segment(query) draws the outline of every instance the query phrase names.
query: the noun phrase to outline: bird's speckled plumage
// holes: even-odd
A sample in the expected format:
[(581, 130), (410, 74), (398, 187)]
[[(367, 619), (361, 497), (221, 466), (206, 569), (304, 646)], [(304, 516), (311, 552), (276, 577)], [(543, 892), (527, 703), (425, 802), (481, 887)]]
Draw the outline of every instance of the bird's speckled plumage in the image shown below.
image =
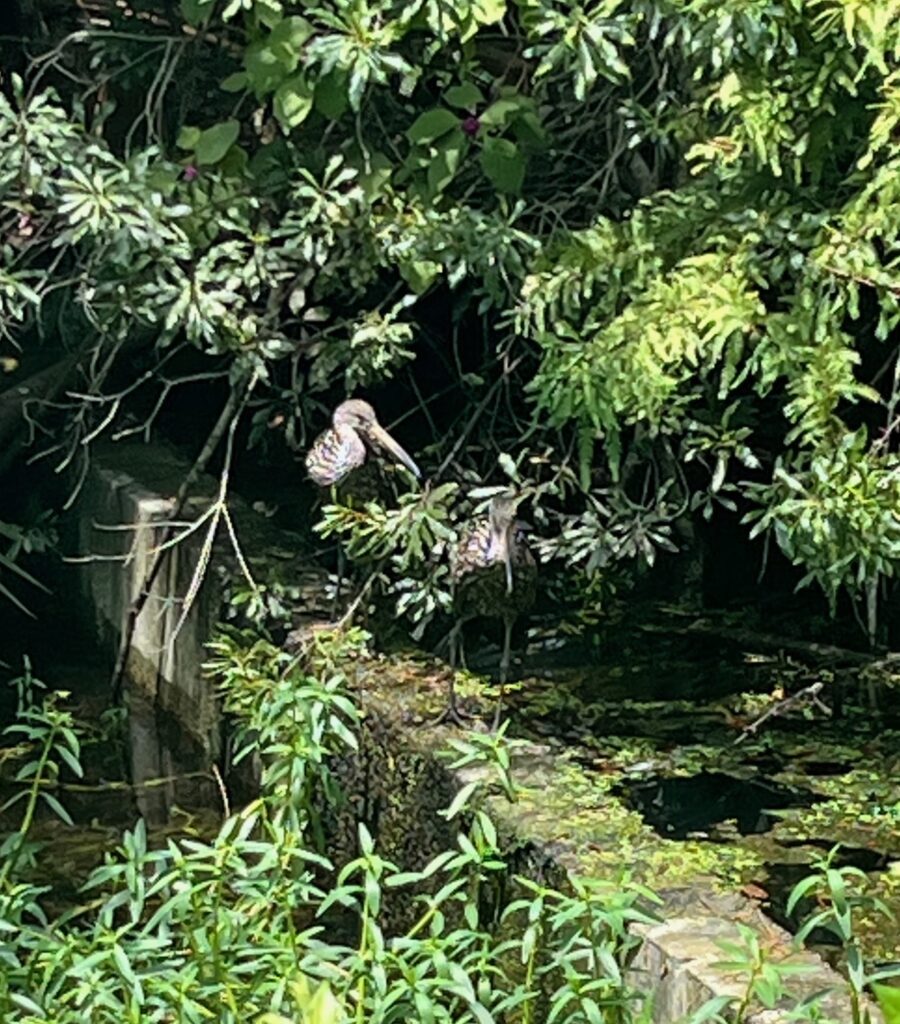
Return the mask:
[(417, 477), (421, 475), (417, 465), (408, 454), (379, 423), (371, 404), (353, 398), (340, 404), (333, 413), (332, 426), (319, 435), (307, 453), (305, 461), (308, 475), (319, 486), (327, 487), (344, 482), (353, 471), (359, 469), (367, 460), (369, 448), (381, 449), (405, 466)]
[(306, 457), (306, 466), (309, 477), (319, 486), (327, 487), (338, 483), (344, 479), (354, 470), (362, 466), (367, 459), (367, 450), (364, 442), (357, 431), (349, 426), (342, 425), (332, 427), (322, 433), (310, 449)]
[[(464, 532), (455, 549), (451, 570), (454, 587), (454, 608), (463, 619), (478, 616), (515, 619), (530, 608), (535, 599), (537, 570), (535, 560), (525, 541), (524, 534), (515, 522), (511, 521), (504, 527), (505, 535), (493, 525), (489, 517), (477, 522)], [(510, 564), (512, 571), (512, 589), (508, 587), (504, 549), (504, 544), (508, 546)]]
[[(451, 555), (451, 576), (454, 592), (454, 609), (457, 620), (450, 637), (451, 663), (455, 666), (464, 623), (475, 618), (501, 618), (504, 626), (504, 641), (500, 669), (501, 688), (494, 725), (499, 722), (503, 690), (509, 668), (512, 629), (517, 618), (530, 608), (536, 596), (537, 566), (534, 558), (527, 546), (521, 526), (516, 520), (516, 499), (508, 495), (499, 495), (492, 500), (488, 517), (477, 521), (464, 531)], [(458, 722), (463, 715), (456, 703), (454, 680), (451, 673), (448, 707), (437, 721), (453, 720)]]

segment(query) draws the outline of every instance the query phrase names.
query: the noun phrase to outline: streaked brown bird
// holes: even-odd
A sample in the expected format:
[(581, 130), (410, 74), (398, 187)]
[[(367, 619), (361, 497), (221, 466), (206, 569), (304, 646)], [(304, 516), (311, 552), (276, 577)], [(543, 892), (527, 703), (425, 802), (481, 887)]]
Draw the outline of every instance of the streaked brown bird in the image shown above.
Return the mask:
[(369, 403), (358, 399), (343, 401), (333, 412), (331, 427), (319, 435), (307, 453), (305, 463), (309, 477), (319, 486), (326, 487), (345, 483), (350, 474), (365, 463), (370, 449), (385, 451), (417, 477), (421, 478), (421, 472), (413, 459), (378, 422), (374, 409)]
[[(509, 674), (512, 632), (516, 620), (532, 606), (536, 594), (537, 564), (525, 541), (523, 524), (515, 519), (519, 498), (508, 493), (492, 497), (487, 517), (475, 522), (463, 532), (451, 555), (451, 573), (456, 623), (450, 635), (450, 666), (456, 668), (458, 655), (462, 653), (462, 631), (466, 623), (475, 618), (501, 618), (504, 628), (503, 649), (500, 666), (500, 691), (493, 727), (499, 724), (505, 684)], [(454, 682), (451, 674), (449, 705), (438, 721), (452, 720), (459, 724), (462, 716), (456, 702)]]
[[(339, 404), (332, 414), (332, 426), (318, 436), (307, 453), (305, 463), (308, 475), (312, 481), (321, 487), (330, 487), (335, 498), (340, 494), (342, 498), (355, 497), (362, 502), (379, 494), (378, 481), (370, 478), (366, 471), (373, 464), (367, 460), (370, 452), (386, 452), (418, 478), (422, 477), (416, 462), (379, 423), (373, 408), (368, 402), (358, 399), (350, 399)], [(344, 553), (339, 543), (338, 550), (337, 585), (333, 601), (335, 612), (338, 605), (344, 573)]]

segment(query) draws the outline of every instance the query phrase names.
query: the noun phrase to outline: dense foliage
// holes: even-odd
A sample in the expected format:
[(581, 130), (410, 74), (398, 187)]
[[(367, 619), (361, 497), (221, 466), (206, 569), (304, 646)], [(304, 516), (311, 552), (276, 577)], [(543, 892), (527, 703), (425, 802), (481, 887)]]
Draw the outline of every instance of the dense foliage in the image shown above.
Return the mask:
[[(60, 909), (41, 877), (46, 852), (34, 836), (36, 822), (50, 814), (70, 824), (63, 787), (81, 778), (85, 735), (65, 707), (66, 694), (47, 690), (28, 670), (18, 681), (18, 720), (6, 730), (6, 761), (17, 768), (11, 805), (21, 820), (0, 846), (0, 1016), (6, 1024), (122, 1024), (201, 1024), (351, 1024), (410, 1022), (460, 1024), (647, 1024), (655, 980), (626, 969), (641, 941), (629, 925), (653, 921), (657, 898), (624, 876), (616, 883), (573, 878), (565, 891), (511, 874), (485, 801), (492, 788), (515, 800), (510, 743), (502, 733), (454, 741), (454, 765), (479, 769), (443, 814), (458, 830), (456, 843), (416, 871), (390, 862), (361, 822), (357, 855), (337, 864), (322, 852), (322, 830), (341, 794), (335, 784), (335, 758), (356, 750), (360, 716), (352, 701), (352, 666), (364, 653), (365, 636), (318, 632), (300, 661), (254, 637), (222, 636), (213, 646), (212, 668), (237, 727), (238, 756), (259, 759), (259, 797), (225, 817), (216, 835), (154, 841), (140, 820), (92, 873), (74, 905)], [(797, 967), (780, 951), (769, 950), (749, 928), (740, 927), (737, 941), (723, 944), (724, 965), (739, 983), (735, 996), (714, 999), (691, 1015), (685, 1024), (742, 1024), (763, 1007), (790, 1006), (792, 1021), (838, 1024), (823, 1008), (823, 991), (798, 999), (790, 996)], [(795, 889), (791, 905), (812, 896), (813, 910), (800, 934), (822, 927), (832, 932), (847, 954), (850, 1024), (872, 1024), (863, 989), (891, 972), (871, 971), (861, 957), (854, 922), (870, 902), (858, 869), (832, 867), (828, 859)], [(398, 898), (415, 911), (407, 928), (397, 925)], [(498, 880), (513, 897), (498, 907)]]
[[(876, 634), (879, 585), (898, 568), (898, 225), (900, 4), (893, 0), (599, 0), (582, 4), (543, 0), (322, 0), (187, 0), (60, 12), (29, 3), (28, 50), (0, 99), (1, 306), (4, 367), (15, 375), (38, 344), (80, 354), (82, 371), (55, 456), (62, 465), (82, 463), (94, 438), (149, 432), (183, 382), (220, 377), (238, 391), (253, 382), (251, 444), (303, 446), (335, 397), (393, 379), (416, 411), (419, 454), (437, 479), (512, 478), (531, 496), (546, 550), (592, 572), (623, 556), (645, 560), (676, 547), (675, 524), (722, 509), (767, 534), (834, 603), (842, 588), (865, 601), (869, 634)], [(386, 524), (333, 510), (331, 528), (403, 557), (409, 538), (390, 515)], [(446, 597), (434, 578), (401, 591), (406, 609), (421, 620)], [(441, 540), (455, 489), (430, 494), (425, 541)], [(133, 398), (149, 390), (137, 421), (121, 418)]]

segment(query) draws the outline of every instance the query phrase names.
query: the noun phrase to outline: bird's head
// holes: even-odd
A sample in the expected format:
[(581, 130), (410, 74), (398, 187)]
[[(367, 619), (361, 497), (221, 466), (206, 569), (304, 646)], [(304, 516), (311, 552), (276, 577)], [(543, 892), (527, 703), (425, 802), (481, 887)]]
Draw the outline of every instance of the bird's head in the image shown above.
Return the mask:
[(355, 431), (372, 446), (387, 452), (403, 465), (417, 478), (421, 478), (421, 471), (413, 459), (391, 436), (379, 423), (373, 407), (366, 401), (358, 399), (350, 399), (340, 404), (334, 411), (332, 420), (334, 428), (349, 427)]
[(518, 496), (510, 492), (505, 492), (492, 497), (489, 509), (489, 516), (492, 528), (497, 532), (507, 532), (515, 526), (518, 505), (520, 500)]
[(333, 412), (332, 421), (335, 428), (342, 427), (348, 427), (363, 432), (378, 421), (373, 407), (366, 401), (359, 399), (350, 399), (339, 404)]

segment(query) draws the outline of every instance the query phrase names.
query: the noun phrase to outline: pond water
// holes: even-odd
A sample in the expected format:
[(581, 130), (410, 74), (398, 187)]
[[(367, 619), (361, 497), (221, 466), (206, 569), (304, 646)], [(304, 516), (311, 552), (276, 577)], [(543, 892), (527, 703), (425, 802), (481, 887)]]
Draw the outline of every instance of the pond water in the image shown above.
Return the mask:
[[(71, 694), (61, 706), (71, 711), (80, 727), (83, 779), (64, 769), (54, 793), (72, 818), (73, 826), (64, 825), (42, 802), (38, 807), (32, 837), (48, 849), (41, 862), (46, 882), (53, 887), (53, 901), (61, 905), (75, 901), (78, 888), (106, 850), (118, 845), (122, 832), (143, 817), (151, 834), (160, 839), (167, 835), (211, 835), (222, 816), (216, 782), (198, 749), (169, 716), (131, 694), (126, 695), (126, 708), (109, 708), (110, 666), (90, 644), (77, 635), (62, 636), (52, 645), (39, 641), (27, 627), (18, 636), (5, 645), (1, 656), (8, 667), (0, 669), (0, 728), (10, 724), (16, 713), (16, 690), (11, 681), (22, 675), (26, 648), (32, 674), (52, 690), (65, 690)], [(11, 781), (14, 769), (11, 761), (0, 773), (0, 806), (23, 787)], [(16, 804), (0, 814), (0, 833), (17, 828), (21, 808)], [(15, 734), (0, 740), (0, 766), (4, 751), (14, 746)]]
[(738, 778), (724, 773), (703, 771), (691, 776), (672, 777), (656, 776), (636, 781), (630, 779), (612, 791), (639, 811), (643, 818), (663, 837), (673, 839), (717, 839), (716, 827), (733, 820), (740, 835), (769, 832), (779, 821), (772, 811), (792, 807), (808, 807), (822, 798), (806, 790), (796, 790), (770, 782), (762, 782)]
[[(869, 891), (900, 913), (900, 707), (889, 687), (880, 692), (878, 707), (869, 706), (870, 689), (849, 687), (840, 717), (806, 703), (768, 719), (754, 731), (748, 728), (771, 705), (819, 680), (827, 703), (832, 694), (830, 677), (789, 659), (753, 655), (726, 641), (708, 643), (695, 637), (625, 626), (583, 655), (581, 666), (571, 654), (554, 662), (555, 650), (530, 650), (523, 677), (510, 692), (513, 733), (568, 740), (575, 763), (624, 809), (615, 818), (616, 830), (624, 836), (623, 858), (650, 865), (645, 881), (653, 882), (656, 864), (672, 862), (717, 879), (727, 888), (741, 888), (778, 922), (794, 929), (807, 908), (802, 904), (792, 919), (785, 913), (789, 892), (836, 843), (842, 845), (834, 863), (858, 867), (869, 875)], [(900, 933), (896, 924), (863, 914), (859, 925), (868, 952), (880, 961), (900, 960)]]

